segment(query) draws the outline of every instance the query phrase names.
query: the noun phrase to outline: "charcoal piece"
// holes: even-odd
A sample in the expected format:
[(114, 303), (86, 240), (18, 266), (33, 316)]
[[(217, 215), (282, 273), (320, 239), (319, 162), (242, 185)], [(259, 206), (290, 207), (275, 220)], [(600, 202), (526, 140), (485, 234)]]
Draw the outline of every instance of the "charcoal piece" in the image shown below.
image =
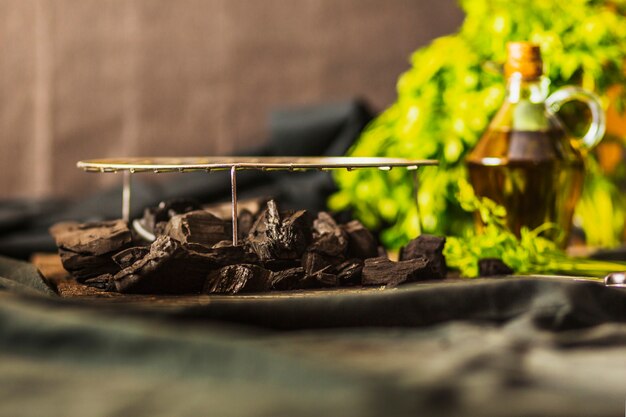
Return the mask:
[(334, 271), (333, 266), (343, 261), (341, 259), (335, 258), (318, 253), (317, 252), (309, 251), (304, 254), (302, 258), (302, 266), (306, 274), (310, 276), (322, 272), (330, 272)]
[(252, 212), (246, 209), (242, 209), (244, 210), (239, 211), (237, 218), (238, 234), (238, 239), (245, 239), (250, 232), (255, 221), (255, 217)]
[(280, 229), (280, 234), (275, 238), (281, 243), (282, 249), (288, 252), (290, 256), (286, 258), (300, 258), (310, 243), (312, 238), (311, 229), (312, 219), (310, 214), (305, 210), (300, 210), (287, 215), (283, 218)]
[(267, 207), (256, 220), (248, 236), (248, 243), (262, 261), (266, 261), (280, 259), (296, 259), (300, 258), (310, 243), (311, 239), (311, 216), (304, 210), (284, 214), (282, 220), (277, 207), (274, 201), (270, 200), (267, 204)]
[(58, 252), (60, 256), (63, 267), (70, 273), (75, 280), (82, 283), (87, 279), (104, 274), (114, 274), (118, 272), (120, 268), (111, 257), (115, 252), (96, 256), (77, 253), (60, 248), (59, 247)]
[(87, 279), (84, 283), (86, 285), (95, 288), (107, 291), (115, 291), (114, 276), (110, 274), (104, 274), (98, 276), (94, 278)]
[(211, 272), (206, 279), (203, 289), (203, 293), (208, 294), (220, 293), (223, 294), (232, 294), (250, 292), (261, 292), (269, 290), (272, 284), (271, 276), (271, 272), (256, 265), (248, 264), (239, 264), (224, 267), (216, 271)]
[(175, 294), (198, 293), (202, 290), (207, 277), (211, 271), (218, 270), (226, 266), (244, 263), (253, 263), (258, 261), (257, 256), (253, 253), (248, 252), (244, 246), (221, 246), (221, 243), (213, 247), (193, 243), (187, 244), (182, 244), (169, 236), (164, 235), (157, 238), (152, 244), (148, 253), (130, 266), (115, 274), (113, 278), (113, 290), (122, 293), (161, 294)]
[(270, 260), (260, 263), (263, 267), (272, 271), (280, 271), (282, 270), (296, 268), (301, 266), (301, 259), (277, 259), (275, 260)]
[(253, 235), (278, 234), (278, 230), (280, 227), (281, 220), (277, 205), (274, 200), (269, 200), (266, 205), (265, 209), (260, 214), (257, 218), (250, 232)]
[[(211, 246), (211, 248), (216, 249), (228, 247), (233, 247), (233, 244), (231, 240), (223, 240), (218, 242)], [(201, 251), (203, 247), (205, 251), (207, 246), (202, 245), (198, 245), (198, 249)], [(189, 244), (195, 246), (197, 246), (194, 244)]]
[(358, 285), (361, 281), (361, 277), (364, 264), (363, 260), (357, 259), (350, 259), (340, 264), (335, 266), (334, 269), (337, 275), (340, 285)]
[(340, 236), (333, 234), (326, 234), (314, 240), (313, 244), (309, 248), (310, 251), (314, 251), (323, 254), (331, 256), (344, 256), (347, 244), (347, 240)]
[(220, 268), (240, 257), (244, 252), (242, 247), (238, 247), (213, 249), (198, 245), (206, 251), (203, 252), (192, 250), (192, 246), (186, 246), (168, 236), (160, 236), (151, 244), (149, 253), (129, 267), (114, 275), (113, 284), (115, 291), (123, 293), (160, 294), (174, 294), (199, 293), (202, 289), (208, 275), (212, 271)]
[(337, 275), (329, 273), (323, 272), (319, 272), (311, 276), (314, 278), (319, 282), (320, 286), (325, 287), (335, 287), (339, 285), (339, 280), (337, 276)]
[(190, 199), (174, 199), (160, 202), (157, 207), (150, 207), (145, 209), (142, 221), (142, 223), (146, 230), (158, 236), (164, 233), (165, 228), (164, 227), (173, 216), (201, 209), (201, 205), (197, 201)]
[(293, 267), (275, 271), (272, 278), (273, 288), (279, 290), (302, 289), (306, 289), (328, 287), (333, 287), (339, 285), (339, 279), (334, 270), (334, 265), (341, 262), (341, 259), (329, 257), (315, 252), (306, 252), (302, 259), (302, 267), (294, 268)]
[(241, 245), (233, 246), (231, 241), (221, 241), (209, 248), (208, 246), (192, 243), (183, 245), (186, 250), (192, 254), (196, 253), (201, 254), (212, 261), (215, 265), (224, 266), (241, 263), (254, 264), (259, 262), (258, 257), (245, 246)]
[(313, 222), (313, 226), (312, 226), (314, 237), (318, 237), (327, 234), (333, 234), (339, 227), (333, 217), (327, 212), (321, 211)]
[[(197, 264), (183, 260), (186, 254), (181, 244), (168, 236), (160, 236), (153, 243), (148, 254), (131, 266), (122, 270), (114, 276), (113, 285), (117, 292), (126, 293), (164, 294), (173, 293), (199, 292), (211, 267), (198, 268)], [(201, 273), (197, 273), (198, 269), (205, 269)], [(196, 271), (189, 271), (194, 268)]]
[(399, 258), (401, 261), (405, 260), (414, 259), (422, 256), (426, 257), (429, 261), (430, 272), (433, 278), (444, 279), (447, 273), (447, 268), (443, 251), (446, 241), (445, 237), (440, 237), (429, 235), (422, 235), (417, 238), (409, 242), (406, 246), (401, 249)]
[(209, 251), (204, 252), (207, 256), (214, 260), (215, 263), (223, 266), (243, 263), (254, 264), (260, 262), (256, 254), (250, 251), (245, 247), (241, 245), (235, 246), (229, 245), (231, 246), (215, 246)]
[(313, 234), (314, 242), (309, 248), (309, 250), (332, 256), (344, 256), (348, 243), (347, 233), (340, 227), (336, 223), (334, 219), (326, 212), (320, 212), (313, 223)]
[(201, 210), (197, 210), (187, 213), (173, 216), (170, 220), (165, 230), (166, 234), (184, 244), (190, 243), (204, 245), (210, 247), (219, 242), (228, 239), (230, 237), (230, 224), (207, 211)]
[(58, 247), (77, 253), (96, 256), (106, 254), (118, 250), (131, 242), (132, 238), (130, 230), (127, 224), (122, 220), (114, 220), (112, 221), (83, 223), (69, 222), (57, 223), (50, 228), (50, 232), (54, 238)]
[(338, 286), (339, 282), (337, 275), (323, 271), (321, 271), (311, 275), (304, 274), (306, 275), (297, 283), (298, 288), (303, 289), (314, 289), (330, 287), (334, 287)]
[(295, 288), (293, 289), (315, 289), (322, 288), (322, 284), (321, 286), (320, 283), (314, 276), (305, 274), (297, 283)]
[(478, 264), (479, 268), (479, 275), (485, 277), (491, 276), (508, 275), (513, 274), (514, 271), (505, 263), (501, 260), (497, 258), (485, 258), (479, 260)]
[(160, 221), (155, 224), (153, 229), (153, 233), (155, 236), (159, 236), (164, 235), (167, 233), (166, 231), (169, 221)]
[(348, 236), (347, 256), (351, 258), (356, 258), (365, 259), (379, 256), (378, 247), (376, 240), (370, 231), (357, 220), (354, 220), (341, 226)]
[(384, 285), (388, 287), (394, 287), (403, 283), (431, 279), (429, 274), (428, 261), (425, 257), (420, 257), (404, 261), (394, 262), (384, 257), (366, 259), (362, 271), (362, 285)]
[(50, 227), (50, 232), (54, 238), (58, 247), (61, 260), (64, 267), (76, 279), (80, 281), (103, 274), (110, 273), (114, 274), (121, 269), (111, 258), (113, 254), (131, 244), (132, 238), (131, 233), (126, 223), (122, 219), (113, 221), (85, 223), (68, 222), (58, 223)]
[(296, 268), (291, 268), (272, 272), (271, 279), (271, 289), (276, 290), (290, 290), (302, 288), (298, 283), (305, 277), (304, 270), (301, 266)]
[(400, 258), (401, 260), (412, 259), (418, 256), (436, 253), (442, 253), (446, 242), (446, 238), (430, 235), (423, 234), (409, 242), (406, 246), (401, 249)]
[(300, 288), (310, 288), (333, 287), (339, 285), (339, 279), (335, 272), (335, 266), (339, 264), (343, 261), (343, 258), (326, 255), (313, 251), (307, 251), (302, 258), (302, 264), (305, 276), (299, 283)]
[(280, 217), (276, 205), (271, 199), (267, 205), (266, 209), (258, 216), (251, 229), (248, 236), (248, 243), (262, 261), (276, 259), (277, 248), (278, 244), (273, 237), (279, 234), (278, 230), (280, 227)]
[(150, 252), (150, 248), (146, 246), (138, 246), (129, 248), (117, 253), (112, 256), (112, 260), (122, 269), (126, 268), (130, 266), (145, 256)]
[(297, 283), (294, 289), (306, 290), (311, 289), (316, 289), (323, 288), (323, 287), (320, 283), (314, 276), (308, 275), (305, 274)]

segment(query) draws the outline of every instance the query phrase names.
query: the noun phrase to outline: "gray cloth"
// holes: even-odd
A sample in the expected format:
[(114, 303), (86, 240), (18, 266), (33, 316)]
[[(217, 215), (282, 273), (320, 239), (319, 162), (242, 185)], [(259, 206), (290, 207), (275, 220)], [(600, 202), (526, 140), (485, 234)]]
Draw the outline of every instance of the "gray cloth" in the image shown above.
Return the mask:
[(231, 299), (218, 297), (203, 305), (162, 308), (157, 305), (58, 298), (40, 280), (31, 265), (2, 258), (0, 262), (2, 281), (18, 283), (0, 293), (0, 416), (207, 416), (391, 416), (400, 415), (451, 416), (610, 416), (623, 414), (626, 376), (626, 292), (596, 284), (544, 278), (508, 278), (455, 283), (416, 284), (393, 290), (321, 294), (305, 297)]

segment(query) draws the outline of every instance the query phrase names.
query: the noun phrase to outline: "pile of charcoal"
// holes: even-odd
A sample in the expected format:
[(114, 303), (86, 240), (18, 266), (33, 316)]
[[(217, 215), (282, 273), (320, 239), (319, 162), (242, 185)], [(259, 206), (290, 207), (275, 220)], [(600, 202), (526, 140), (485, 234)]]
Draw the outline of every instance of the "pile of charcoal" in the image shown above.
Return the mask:
[(399, 261), (391, 261), (377, 243), (371, 232), (356, 220), (339, 225), (329, 213), (321, 212), (314, 215), (304, 210), (280, 212), (274, 201), (269, 200), (257, 214), (243, 209), (238, 216), (239, 243), (233, 247), (231, 220), (225, 220), (195, 204), (183, 202), (163, 203), (158, 207), (146, 209), (141, 224), (156, 237), (151, 243), (144, 240), (122, 220), (79, 224), (70, 222), (56, 224), (50, 230), (56, 241), (63, 266), (78, 282), (107, 291), (148, 294), (228, 294), (351, 286), (396, 286), (403, 283), (444, 278), (447, 272), (443, 252), (445, 238), (422, 235), (402, 249)]

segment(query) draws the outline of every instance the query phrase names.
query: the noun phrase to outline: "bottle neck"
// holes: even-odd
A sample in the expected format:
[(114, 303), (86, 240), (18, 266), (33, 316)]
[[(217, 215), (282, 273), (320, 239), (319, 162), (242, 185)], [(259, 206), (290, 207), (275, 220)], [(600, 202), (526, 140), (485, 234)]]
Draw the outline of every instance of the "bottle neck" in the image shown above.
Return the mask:
[(523, 79), (519, 73), (513, 73), (508, 79), (506, 101), (512, 103), (516, 103), (523, 101), (534, 103), (543, 103), (546, 99), (548, 95), (549, 81), (545, 76), (530, 80)]

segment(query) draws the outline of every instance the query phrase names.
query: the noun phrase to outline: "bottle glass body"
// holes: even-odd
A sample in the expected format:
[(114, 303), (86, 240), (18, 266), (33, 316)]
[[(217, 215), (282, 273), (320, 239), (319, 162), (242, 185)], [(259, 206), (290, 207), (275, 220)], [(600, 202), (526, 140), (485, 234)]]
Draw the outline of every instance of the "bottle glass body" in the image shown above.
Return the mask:
[[(487, 197), (506, 208), (508, 227), (518, 235), (523, 226), (533, 229), (547, 222), (555, 224), (558, 228), (547, 232), (547, 236), (563, 246), (567, 243), (575, 206), (581, 194), (584, 171), (583, 157), (574, 146), (566, 130), (558, 119), (546, 109), (545, 101), (547, 97), (548, 81), (542, 77), (532, 80), (525, 80), (516, 73), (508, 79), (507, 96), (504, 103), (470, 155), (467, 160), (470, 179), (477, 195)], [(476, 222), (479, 229), (483, 226), (477, 217)]]

